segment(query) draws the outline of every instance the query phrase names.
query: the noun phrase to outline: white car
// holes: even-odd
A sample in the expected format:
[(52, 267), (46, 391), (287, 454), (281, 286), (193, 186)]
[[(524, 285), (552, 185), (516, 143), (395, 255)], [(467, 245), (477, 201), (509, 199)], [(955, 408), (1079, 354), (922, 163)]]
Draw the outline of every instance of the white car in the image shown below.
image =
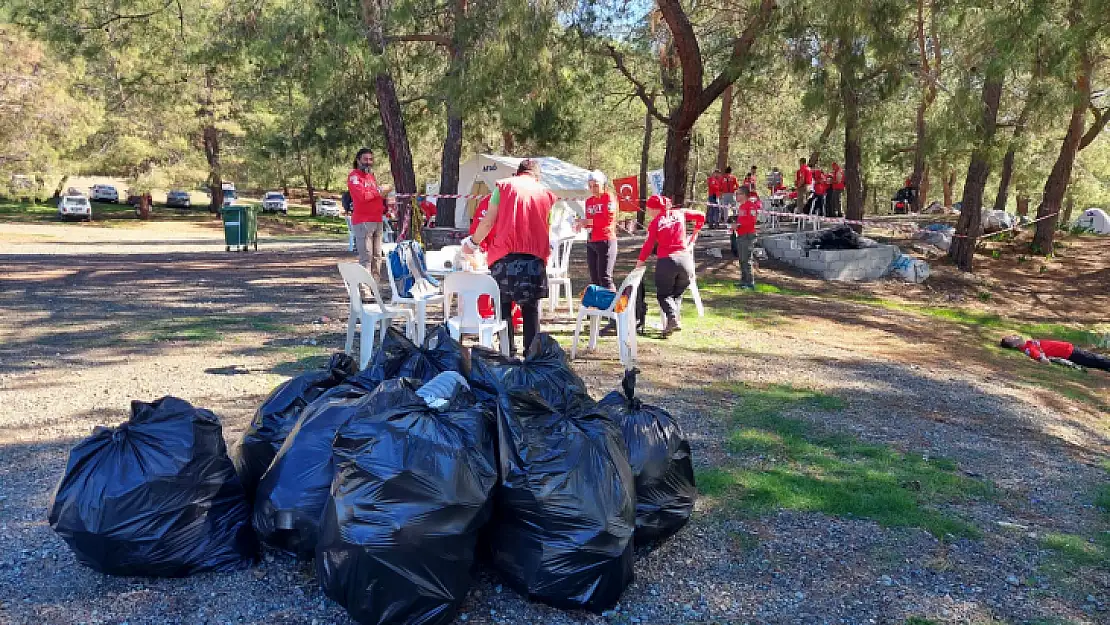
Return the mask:
[(118, 191), (114, 186), (97, 184), (93, 186), (91, 190), (91, 199), (94, 201), (115, 203), (119, 203), (119, 196)]
[(287, 215), (288, 209), (287, 200), (283, 194), (279, 192), (269, 192), (264, 195), (262, 202), (262, 212), (280, 212)]
[(92, 221), (92, 211), (89, 199), (81, 195), (65, 195), (60, 198), (58, 204), (58, 212), (61, 220), (65, 220), (71, 218), (85, 219), (87, 221)]
[(340, 204), (337, 200), (324, 198), (317, 201), (316, 206), (316, 212), (318, 216), (339, 217), (342, 213), (342, 208)]

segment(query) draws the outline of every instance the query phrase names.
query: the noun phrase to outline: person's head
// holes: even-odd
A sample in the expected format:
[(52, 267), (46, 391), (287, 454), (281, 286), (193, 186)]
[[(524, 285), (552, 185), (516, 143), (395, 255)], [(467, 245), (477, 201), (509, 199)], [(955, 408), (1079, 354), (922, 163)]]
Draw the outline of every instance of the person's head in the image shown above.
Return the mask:
[(374, 162), (373, 152), (368, 148), (365, 147), (358, 150), (354, 159), (353, 168), (365, 171), (369, 171), (372, 169)]
[(520, 162), (517, 171), (517, 175), (521, 175), (528, 174), (539, 180), (540, 176), (540, 164), (538, 160), (534, 159), (525, 159)]
[(604, 173), (599, 170), (593, 170), (588, 173), (587, 178), (587, 185), (591, 193), (595, 196), (600, 196), (603, 192), (606, 182), (606, 177)]
[(831, 164), (831, 168), (835, 169), (838, 168), (839, 168), (839, 166), (837, 162), (833, 161)]
[(732, 167), (730, 166), (726, 166), (725, 170), (725, 174), (732, 174)]
[(670, 198), (660, 195), (653, 195), (646, 201), (646, 207), (650, 218), (654, 219), (654, 217), (663, 212), (670, 210), (673, 206)]
[(806, 165), (807, 163), (807, 159), (804, 157), (803, 157), (799, 159), (799, 165), (802, 166)]
[(750, 169), (751, 174), (755, 174), (757, 171), (757, 166), (753, 165), (752, 165)]
[(777, 167), (773, 167), (772, 170), (772, 172), (777, 173), (781, 172), (779, 171), (781, 170)]
[(1016, 349), (1021, 348), (1025, 342), (1021, 336), (1015, 335), (1010, 335), (1002, 338), (1000, 343), (1003, 348)]
[(738, 188), (737, 193), (737, 197), (738, 201), (742, 202), (747, 199), (748, 199), (750, 192), (749, 186), (743, 185)]

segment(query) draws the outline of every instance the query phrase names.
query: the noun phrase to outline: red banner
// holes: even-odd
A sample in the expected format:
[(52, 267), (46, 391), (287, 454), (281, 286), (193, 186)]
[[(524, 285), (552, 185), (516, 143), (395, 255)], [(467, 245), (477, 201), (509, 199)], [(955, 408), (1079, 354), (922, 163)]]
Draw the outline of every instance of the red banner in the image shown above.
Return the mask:
[(619, 210), (622, 212), (637, 212), (639, 209), (639, 197), (638, 180), (636, 176), (627, 177), (613, 180), (613, 184), (619, 199)]

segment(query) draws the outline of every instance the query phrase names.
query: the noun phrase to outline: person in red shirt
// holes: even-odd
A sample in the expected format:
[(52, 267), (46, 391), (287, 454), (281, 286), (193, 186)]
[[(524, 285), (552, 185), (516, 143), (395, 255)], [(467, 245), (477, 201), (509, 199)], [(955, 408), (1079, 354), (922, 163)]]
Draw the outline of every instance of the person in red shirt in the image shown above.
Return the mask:
[(757, 167), (753, 164), (742, 182), (742, 187), (747, 187), (749, 191), (749, 195), (758, 187)]
[(805, 158), (799, 158), (799, 166), (795, 176), (796, 206), (795, 213), (804, 213), (809, 194), (813, 181), (812, 173)]
[(437, 212), (437, 204), (429, 200), (425, 195), (420, 198), (420, 204), (421, 210), (424, 216), (424, 227), (433, 227), (435, 224), (435, 219)]
[[(647, 236), (638, 259), (637, 268), (643, 267), (656, 246), (655, 284), (658, 302), (666, 318), (663, 335), (668, 336), (675, 331), (681, 330), (678, 320), (678, 308), (682, 295), (694, 276), (693, 244), (700, 230), (705, 223), (705, 215), (696, 211), (673, 208), (670, 198), (653, 194), (647, 201), (647, 207), (651, 221), (647, 229)], [(687, 238), (685, 224), (688, 220), (694, 224), (694, 232)]]
[(587, 260), (591, 283), (612, 291), (616, 289), (612, 276), (617, 256), (616, 216), (619, 207), (615, 196), (606, 191), (606, 176), (600, 171), (595, 170), (588, 174), (587, 183), (592, 194), (585, 202), (585, 218), (581, 223), (590, 232), (586, 248)]
[(351, 222), (360, 263), (369, 270), (375, 279), (379, 278), (382, 252), (383, 224), (383, 215), (385, 211), (385, 197), (393, 188), (389, 185), (379, 185), (372, 171), (374, 160), (372, 152), (369, 148), (361, 148), (357, 153), (347, 183), (352, 203), (352, 211)]
[(722, 211), (720, 206), (722, 175), (720, 169), (715, 169), (707, 179), (708, 195), (708, 208), (707, 212), (709, 225), (710, 229), (714, 229), (722, 220), (718, 217)]
[(809, 214), (825, 215), (825, 197), (828, 190), (828, 185), (827, 178), (823, 171), (818, 168), (814, 168), (811, 173), (813, 180), (813, 194), (807, 206)]
[(748, 193), (746, 187), (741, 187), (739, 193), (743, 201), (739, 206), (734, 232), (736, 239), (736, 247), (741, 273), (740, 289), (754, 290), (755, 286), (752, 268), (752, 255), (756, 240), (757, 223), (758, 215), (762, 208), (758, 197)]
[(1051, 340), (1037, 339), (1024, 340), (1021, 336), (1013, 335), (1002, 338), (1001, 347), (1020, 350), (1032, 359), (1047, 363), (1051, 362), (1110, 371), (1110, 356), (1100, 354), (1079, 348), (1068, 342)]
[(738, 179), (733, 175), (731, 166), (727, 166), (721, 181), (721, 198), (720, 202), (722, 210), (720, 216), (722, 223), (726, 223), (737, 205), (736, 193), (740, 186)]
[(845, 187), (843, 171), (836, 161), (831, 164), (830, 184), (829, 191), (827, 195), (827, 214), (834, 217), (842, 217), (840, 198)]
[[(526, 353), (539, 331), (539, 301), (548, 297), (547, 260), (551, 252), (549, 233), (552, 207), (559, 198), (540, 182), (540, 164), (538, 160), (526, 159), (519, 166), (517, 175), (498, 181), (489, 202), (488, 210), (473, 235), (464, 240), (463, 244), (466, 249), (480, 249), (489, 237), (487, 254), (490, 265), (490, 274), (498, 284), (500, 291), (502, 319), (511, 319), (513, 302), (517, 303), (522, 311), (524, 347)], [(508, 331), (511, 354), (515, 353), (515, 328), (510, 323)]]

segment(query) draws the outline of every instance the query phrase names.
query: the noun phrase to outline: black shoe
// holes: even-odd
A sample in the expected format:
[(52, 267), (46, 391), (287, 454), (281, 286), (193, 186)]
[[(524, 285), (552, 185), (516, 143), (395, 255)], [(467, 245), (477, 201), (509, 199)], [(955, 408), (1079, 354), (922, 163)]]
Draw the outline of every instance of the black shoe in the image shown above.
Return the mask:
[(615, 322), (612, 322), (600, 331), (599, 334), (601, 336), (617, 336), (617, 327)]

